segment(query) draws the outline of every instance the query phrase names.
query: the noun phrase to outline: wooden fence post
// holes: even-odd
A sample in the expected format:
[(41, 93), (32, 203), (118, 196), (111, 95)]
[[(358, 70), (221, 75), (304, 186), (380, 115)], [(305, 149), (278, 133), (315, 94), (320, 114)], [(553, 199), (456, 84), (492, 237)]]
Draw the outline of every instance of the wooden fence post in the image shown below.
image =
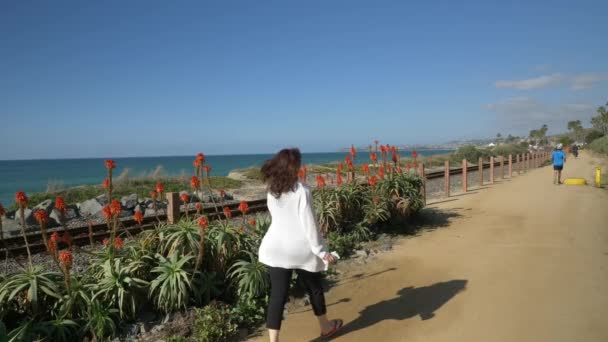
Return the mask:
[(501, 180), (504, 179), (504, 156), (501, 155), (499, 158), (500, 162), (500, 178)]
[(495, 161), (493, 156), (491, 156), (490, 159), (490, 183), (493, 184), (494, 184), (494, 167)]
[(467, 172), (468, 164), (466, 159), (463, 159), (462, 164), (462, 180), (463, 192), (465, 192), (466, 193), (468, 188), (467, 183), (468, 179), (467, 178)]
[(519, 176), (521, 173), (521, 167), (520, 156), (518, 153), (516, 156), (517, 170)]
[(167, 221), (170, 225), (179, 222), (180, 214), (180, 204), (179, 193), (175, 192), (167, 192), (166, 197), (168, 202), (167, 207)]
[(483, 159), (481, 156), (478, 161), (478, 182), (480, 187), (483, 186)]
[(509, 154), (508, 159), (508, 170), (509, 178), (512, 178), (512, 156), (513, 155)]
[(523, 171), (524, 173), (527, 172), (527, 156), (528, 154), (527, 153), (523, 155)]
[(450, 195), (450, 164), (449, 160), (447, 160), (445, 161), (444, 172), (445, 172), (444, 177), (444, 187), (445, 197), (449, 197)]
[(426, 205), (426, 176), (424, 163), (421, 163), (420, 166), (420, 176), (422, 180), (422, 192), (424, 204)]

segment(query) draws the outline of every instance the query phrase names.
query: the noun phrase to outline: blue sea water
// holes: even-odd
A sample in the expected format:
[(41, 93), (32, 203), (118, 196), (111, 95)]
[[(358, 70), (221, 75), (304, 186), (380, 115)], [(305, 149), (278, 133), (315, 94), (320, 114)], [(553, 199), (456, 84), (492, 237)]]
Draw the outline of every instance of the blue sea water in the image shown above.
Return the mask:
[[(69, 187), (81, 185), (101, 184), (106, 175), (104, 159), (98, 158), (90, 159), (21, 160), (11, 161), (0, 161), (0, 202), (6, 207), (14, 202), (15, 191), (24, 191), (28, 193), (46, 191), (48, 183), (54, 183), (64, 187)], [(162, 167), (164, 175), (171, 176), (183, 174), (191, 174), (193, 170), (192, 162), (195, 156), (175, 156), (171, 157), (149, 157), (115, 158), (116, 166), (115, 175), (120, 175), (125, 169), (129, 169), (129, 177), (135, 177), (149, 175), (158, 167)], [(272, 154), (257, 154), (253, 155), (220, 155), (206, 156), (207, 164), (212, 166), (211, 175), (225, 176), (232, 170), (262, 165), (264, 161), (272, 157)], [(303, 164), (320, 164), (343, 160), (347, 153), (302, 153)], [(426, 156), (448, 153), (452, 150), (418, 150), (418, 154)], [(400, 151), (401, 155), (409, 156), (412, 151)], [(367, 157), (367, 152), (360, 155)]]

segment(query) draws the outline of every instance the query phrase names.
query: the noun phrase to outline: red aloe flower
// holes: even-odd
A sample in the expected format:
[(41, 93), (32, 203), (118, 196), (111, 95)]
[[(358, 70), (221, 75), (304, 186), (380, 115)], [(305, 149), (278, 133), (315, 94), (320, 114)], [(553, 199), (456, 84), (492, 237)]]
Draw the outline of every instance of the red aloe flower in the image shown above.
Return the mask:
[(238, 229), (238, 233), (240, 234), (244, 234), (245, 232), (244, 226), (242, 226)]
[(196, 190), (200, 185), (200, 181), (197, 176), (192, 176), (190, 182), (192, 188)]
[(55, 202), (55, 209), (62, 213), (65, 213), (67, 208), (64, 200), (61, 196), (57, 196)]
[(391, 153), (395, 154), (397, 153), (397, 149), (396, 146), (391, 146)]
[(392, 156), (392, 161), (395, 163), (397, 163), (398, 159), (397, 160), (397, 155), (393, 153)]
[(193, 162), (193, 166), (198, 169), (199, 168), (203, 165), (202, 164), (200, 160), (196, 159)]
[(316, 180), (317, 184), (317, 188), (319, 188), (320, 189), (325, 187), (326, 185), (325, 179), (324, 179), (322, 175), (317, 175)]
[(380, 150), (382, 155), (386, 155), (387, 152), (385, 146), (381, 145), (380, 146)]
[(415, 170), (418, 166), (418, 164), (415, 160), (412, 164), (412, 166)]
[(4, 216), (6, 213), (5, 209), (4, 208), (0, 202), (0, 216)]
[(26, 192), (21, 191), (17, 191), (19, 192), (16, 192), (15, 200), (17, 204), (18, 204), (20, 208), (25, 208), (28, 202), (28, 198), (25, 193)]
[(117, 200), (112, 200), (111, 204), (110, 205), (110, 211), (111, 215), (116, 217), (120, 215), (122, 211), (122, 207), (121, 203)]
[(407, 163), (406, 166), (407, 171), (409, 172), (412, 166), (412, 164), (411, 163)]
[(106, 246), (109, 244), (109, 238), (104, 238), (103, 241), (103, 245)]
[(377, 181), (377, 177), (375, 176), (371, 176), (368, 181), (371, 186), (373, 187), (375, 186)]
[(163, 193), (164, 191), (164, 186), (161, 182), (157, 183), (156, 187), (156, 191), (159, 195)]
[(231, 209), (228, 207), (224, 207), (223, 210), (224, 216), (225, 214), (226, 219), (231, 219), (232, 215)]
[(412, 157), (415, 159), (417, 158), (418, 154), (415, 149), (414, 151), (413, 149), (412, 153)]
[(375, 163), (377, 160), (377, 154), (374, 152), (373, 151), (370, 155), (370, 159)]
[(189, 202), (189, 195), (187, 193), (183, 193), (180, 195), (180, 199), (185, 203)]
[(104, 189), (107, 189), (105, 190), (109, 189), (110, 185), (110, 182), (108, 178), (106, 178), (105, 180), (104, 178), (103, 185)]
[(48, 214), (45, 212), (47, 211), (40, 209), (42, 210), (37, 210), (34, 215), (35, 218), (38, 223), (42, 225), (47, 223), (49, 219)]
[(244, 215), (249, 211), (249, 207), (247, 202), (245, 201), (241, 201), (239, 205), (239, 211)]
[(303, 168), (300, 168), (299, 172), (298, 170), (298, 175), (299, 179), (303, 182), (305, 181), (305, 173)]
[(144, 217), (144, 216), (141, 211), (135, 211), (134, 215), (134, 219), (137, 223), (141, 225), (143, 221)]
[(255, 227), (256, 225), (256, 220), (254, 219), (250, 219), (248, 222), (250, 226), (251, 226)]
[(343, 180), (341, 175), (338, 171), (337, 175), (336, 182), (338, 186), (341, 186), (343, 184)]
[(111, 170), (115, 168), (116, 167), (115, 162), (114, 160), (107, 160), (106, 159), (105, 164), (106, 169)]
[(62, 239), (64, 243), (71, 247), (73, 242), (73, 239), (69, 233), (70, 232), (65, 232)]
[(195, 209), (200, 212), (201, 211), (203, 207), (202, 203), (198, 202), (195, 205)]
[(354, 146), (354, 145), (355, 144), (351, 145), (350, 153), (353, 159), (356, 157), (356, 150)]
[(379, 176), (381, 179), (384, 178), (385, 169), (383, 167), (379, 167), (378, 172)]
[(124, 243), (122, 238), (118, 237), (115, 237), (114, 240), (114, 247), (118, 250), (122, 249)]
[(205, 165), (204, 168), (207, 176), (209, 176), (211, 169), (212, 169), (211, 166), (207, 165)]
[(56, 251), (59, 243), (61, 239), (59, 234), (58, 232), (54, 232), (51, 236), (49, 240), (49, 251), (53, 254), (55, 254)]
[(403, 173), (401, 172), (403, 172), (401, 167), (398, 167), (397, 170), (398, 173), (401, 174)]
[(206, 217), (202, 217), (198, 219), (197, 224), (199, 227), (204, 228), (208, 228), (209, 224), (209, 222), (207, 218)]
[(368, 164), (363, 164), (362, 167), (362, 171), (365, 175), (369, 174), (369, 168)]
[(337, 169), (338, 171), (342, 171), (343, 169), (343, 163), (340, 161), (338, 164)]
[(104, 206), (102, 211), (104, 218), (108, 219), (106, 220), (111, 220), (112, 218), (112, 213), (110, 208), (107, 204), (106, 206)]
[(205, 158), (204, 154), (202, 153), (198, 153), (196, 157), (196, 160), (201, 161), (199, 162), (204, 163), (206, 159)]
[(153, 199), (151, 200), (156, 200), (158, 195), (159, 194), (155, 191), (153, 190), (151, 191), (150, 192), (150, 197)]
[(68, 250), (63, 250), (65, 251), (61, 251), (59, 255), (59, 260), (63, 266), (67, 269), (69, 269), (71, 266), (73, 262), (73, 257), (72, 253)]

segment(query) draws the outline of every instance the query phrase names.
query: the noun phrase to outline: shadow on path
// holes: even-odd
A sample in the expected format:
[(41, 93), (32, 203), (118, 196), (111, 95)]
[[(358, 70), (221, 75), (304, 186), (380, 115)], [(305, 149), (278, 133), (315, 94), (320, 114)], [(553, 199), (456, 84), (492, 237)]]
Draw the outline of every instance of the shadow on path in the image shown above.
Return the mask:
[[(409, 287), (399, 290), (397, 297), (374, 304), (367, 307), (360, 312), (360, 316), (351, 322), (346, 322), (340, 333), (335, 337), (346, 335), (371, 326), (385, 320), (404, 320), (418, 316), (423, 320), (427, 320), (434, 317), (436, 311), (460, 292), (466, 289), (468, 280), (449, 280), (451, 281), (437, 283), (429, 286), (419, 287)], [(324, 341), (321, 339), (316, 339), (312, 341)]]

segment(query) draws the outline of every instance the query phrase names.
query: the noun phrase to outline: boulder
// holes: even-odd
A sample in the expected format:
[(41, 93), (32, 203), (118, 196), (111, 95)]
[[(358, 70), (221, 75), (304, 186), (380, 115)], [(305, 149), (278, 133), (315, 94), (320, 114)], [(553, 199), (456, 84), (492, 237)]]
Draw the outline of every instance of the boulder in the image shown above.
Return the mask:
[(146, 209), (146, 207), (145, 206), (141, 204), (137, 204), (133, 209), (133, 212), (137, 212), (138, 211), (144, 213), (145, 213)]
[(100, 195), (95, 198), (100, 205), (104, 206), (108, 204), (107, 197), (105, 194), (104, 195)]
[[(37, 222), (33, 214), (35, 212), (29, 208), (25, 208), (24, 212), (25, 222), (26, 220), (26, 225), (37, 225)], [(15, 214), (15, 220), (19, 225), (21, 222), (21, 211), (17, 210)]]
[(156, 214), (154, 209), (147, 208), (144, 213), (144, 216), (155, 216)]
[(133, 209), (138, 203), (138, 198), (137, 194), (131, 194), (127, 196), (123, 196), (121, 199), (121, 202), (122, 206), (129, 209)]
[[(80, 216), (78, 208), (76, 205), (68, 205), (66, 209), (65, 219), (68, 221), (78, 218)], [(49, 217), (55, 221), (55, 222), (60, 223), (60, 213), (57, 209), (53, 209)]]
[(97, 199), (91, 199), (86, 201), (85, 201), (80, 204), (80, 211), (81, 215), (86, 216), (97, 217), (101, 217), (102, 213), (103, 207)]
[(6, 219), (8, 220), (3, 220), (3, 229), (4, 235), (5, 237), (12, 236), (10, 237), (17, 236), (21, 233), (21, 226), (19, 222), (11, 219)]
[(39, 210), (43, 210), (46, 211), (49, 216), (54, 207), (54, 201), (49, 199), (46, 200), (33, 207), (34, 212), (35, 212)]
[(12, 211), (7, 211), (5, 217), (8, 219), (14, 220), (15, 219), (15, 215), (16, 211), (14, 210), (10, 210)]

